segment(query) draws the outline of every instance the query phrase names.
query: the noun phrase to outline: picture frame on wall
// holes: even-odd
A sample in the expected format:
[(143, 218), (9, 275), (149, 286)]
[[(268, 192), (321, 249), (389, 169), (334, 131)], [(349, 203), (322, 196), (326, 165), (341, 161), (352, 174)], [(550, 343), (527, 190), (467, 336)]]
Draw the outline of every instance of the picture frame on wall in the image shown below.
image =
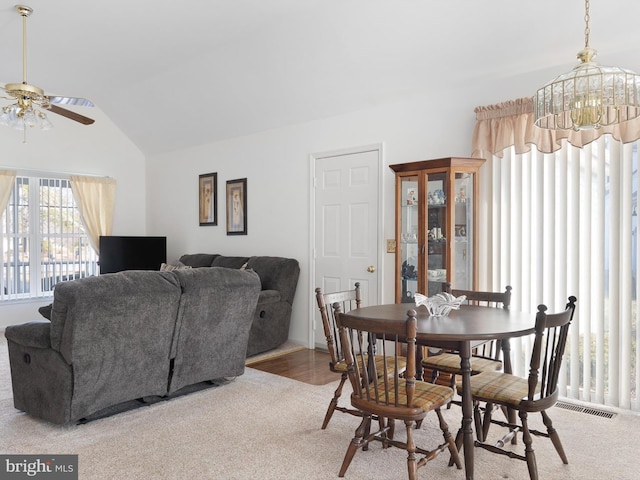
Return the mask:
[(226, 215), (227, 235), (247, 235), (247, 178), (231, 180), (226, 182)]
[(208, 173), (199, 175), (199, 181), (198, 185), (199, 191), (199, 226), (213, 226), (217, 225), (217, 173)]

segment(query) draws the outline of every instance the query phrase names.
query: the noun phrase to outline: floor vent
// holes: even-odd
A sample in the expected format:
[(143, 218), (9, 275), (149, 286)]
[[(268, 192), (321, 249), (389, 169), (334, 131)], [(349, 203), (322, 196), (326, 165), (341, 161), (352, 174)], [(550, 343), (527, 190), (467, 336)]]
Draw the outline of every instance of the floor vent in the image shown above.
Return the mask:
[(577, 412), (584, 413), (596, 416), (610, 419), (615, 417), (617, 414), (613, 412), (596, 408), (583, 406), (566, 402), (558, 401), (555, 406), (561, 408)]

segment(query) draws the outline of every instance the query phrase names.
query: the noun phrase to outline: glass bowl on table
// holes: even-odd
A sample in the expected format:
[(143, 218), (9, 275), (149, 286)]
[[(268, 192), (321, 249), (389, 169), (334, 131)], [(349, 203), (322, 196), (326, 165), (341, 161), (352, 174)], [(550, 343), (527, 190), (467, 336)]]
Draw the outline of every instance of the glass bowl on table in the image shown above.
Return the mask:
[(430, 297), (428, 297), (419, 293), (415, 293), (415, 299), (416, 307), (423, 305), (425, 306), (430, 316), (441, 317), (447, 316), (451, 311), (459, 309), (462, 303), (467, 297), (463, 295), (457, 298), (448, 292), (442, 292)]

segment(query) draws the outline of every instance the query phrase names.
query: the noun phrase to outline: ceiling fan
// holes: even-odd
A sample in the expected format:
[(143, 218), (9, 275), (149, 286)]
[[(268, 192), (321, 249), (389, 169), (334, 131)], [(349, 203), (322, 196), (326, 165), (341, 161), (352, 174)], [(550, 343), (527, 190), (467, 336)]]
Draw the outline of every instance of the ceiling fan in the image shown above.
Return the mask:
[[(23, 17), (23, 83), (8, 83), (0, 87), (0, 98), (16, 102), (0, 108), (0, 125), (10, 126), (20, 130), (26, 130), (26, 127), (33, 127), (38, 126), (43, 129), (48, 129), (52, 126), (43, 110), (47, 110), (85, 125), (93, 124), (95, 120), (64, 108), (58, 105), (73, 105), (91, 107), (95, 106), (92, 102), (83, 98), (45, 95), (44, 90), (27, 82), (26, 51), (26, 19), (33, 13), (33, 9), (27, 6), (16, 5), (15, 9)], [(2, 96), (2, 90), (6, 92), (6, 96)]]

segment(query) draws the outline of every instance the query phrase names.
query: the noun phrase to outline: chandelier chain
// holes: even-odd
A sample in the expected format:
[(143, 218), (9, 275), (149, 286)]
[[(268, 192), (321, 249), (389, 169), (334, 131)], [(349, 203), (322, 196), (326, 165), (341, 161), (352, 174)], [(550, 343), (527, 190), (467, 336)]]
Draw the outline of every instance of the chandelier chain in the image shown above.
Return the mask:
[(589, 23), (590, 19), (589, 8), (589, 0), (585, 0), (585, 17), (584, 15), (585, 23), (585, 48), (589, 48), (589, 40), (590, 30)]
[(23, 26), (23, 83), (26, 84), (27, 82), (27, 44), (26, 46), (27, 40), (27, 22), (26, 24), (27, 15), (22, 14)]

